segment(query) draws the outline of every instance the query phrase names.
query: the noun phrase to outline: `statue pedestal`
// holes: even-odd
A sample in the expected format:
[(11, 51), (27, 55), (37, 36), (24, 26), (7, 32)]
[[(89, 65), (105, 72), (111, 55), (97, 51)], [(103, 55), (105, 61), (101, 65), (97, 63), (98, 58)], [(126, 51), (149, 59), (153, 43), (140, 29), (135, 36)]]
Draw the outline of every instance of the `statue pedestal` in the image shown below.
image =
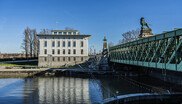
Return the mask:
[(144, 28), (142, 29), (141, 29), (140, 33), (139, 38), (144, 38), (148, 37), (153, 36), (152, 29), (148, 28)]

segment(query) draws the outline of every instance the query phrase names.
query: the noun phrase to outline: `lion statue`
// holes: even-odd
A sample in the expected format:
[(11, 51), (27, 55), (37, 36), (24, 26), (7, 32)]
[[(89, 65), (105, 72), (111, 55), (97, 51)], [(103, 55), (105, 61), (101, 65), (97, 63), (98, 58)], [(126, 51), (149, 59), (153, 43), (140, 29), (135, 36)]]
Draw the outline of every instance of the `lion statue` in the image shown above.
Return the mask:
[(144, 29), (146, 26), (149, 30), (150, 28), (146, 22), (145, 21), (144, 17), (141, 17), (140, 22), (142, 30), (143, 29)]

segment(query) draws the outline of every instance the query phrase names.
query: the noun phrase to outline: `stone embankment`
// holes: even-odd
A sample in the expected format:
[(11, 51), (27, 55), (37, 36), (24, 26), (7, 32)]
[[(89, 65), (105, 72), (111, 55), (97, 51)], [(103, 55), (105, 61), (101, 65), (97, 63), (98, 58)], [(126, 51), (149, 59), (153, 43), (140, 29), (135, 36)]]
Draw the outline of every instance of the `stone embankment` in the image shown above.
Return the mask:
[(32, 77), (36, 75), (38, 75), (45, 72), (47, 69), (47, 68), (33, 69), (2, 69), (1, 67), (0, 72), (0, 78), (16, 77)]

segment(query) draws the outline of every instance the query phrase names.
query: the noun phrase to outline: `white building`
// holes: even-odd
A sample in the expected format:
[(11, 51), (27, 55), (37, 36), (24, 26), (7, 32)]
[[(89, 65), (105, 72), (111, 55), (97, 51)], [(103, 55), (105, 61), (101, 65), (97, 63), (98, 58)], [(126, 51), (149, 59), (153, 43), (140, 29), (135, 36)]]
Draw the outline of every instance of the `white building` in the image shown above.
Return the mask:
[(85, 62), (89, 58), (88, 55), (88, 40), (91, 35), (83, 35), (77, 30), (53, 30), (52, 29), (51, 34), (38, 34), (39, 40), (39, 50), (38, 65), (41, 67), (59, 67), (65, 65), (73, 65)]

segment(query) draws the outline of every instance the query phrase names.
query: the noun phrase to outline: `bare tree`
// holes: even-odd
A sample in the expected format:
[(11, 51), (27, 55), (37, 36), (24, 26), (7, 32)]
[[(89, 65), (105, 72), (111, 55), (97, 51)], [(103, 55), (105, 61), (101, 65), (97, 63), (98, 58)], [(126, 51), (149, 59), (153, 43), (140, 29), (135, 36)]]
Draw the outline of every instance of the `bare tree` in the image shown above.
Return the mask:
[(140, 30), (138, 29), (134, 30), (132, 30), (124, 33), (122, 34), (122, 38), (123, 39), (119, 40), (119, 44), (120, 44), (132, 41), (137, 39), (140, 33)]
[(30, 30), (29, 40), (30, 46), (29, 44), (30, 53), (30, 57), (33, 57), (33, 32), (34, 31)]
[(109, 42), (108, 45), (108, 47), (110, 47), (114, 46), (114, 43), (113, 42)]
[(74, 30), (74, 28), (69, 27), (65, 27), (65, 30)]
[(51, 34), (51, 30), (47, 29), (42, 29), (40, 32), (40, 34)]
[(35, 56), (33, 57), (37, 56), (38, 52), (38, 39), (36, 35), (37, 35), (36, 30), (34, 29), (30, 29), (28, 26), (24, 31), (24, 37), (23, 41), (22, 46), (21, 46), (24, 51), (25, 51), (26, 57), (27, 59), (28, 57), (28, 56), (32, 57)]
[(21, 46), (24, 51), (25, 51), (26, 57), (27, 59), (30, 51), (29, 45), (30, 46), (29, 38), (30, 32), (30, 28), (28, 27), (25, 29), (23, 35), (24, 33), (24, 37), (23, 41), (22, 46)]
[(39, 46), (38, 42), (38, 38), (37, 34), (36, 29), (33, 29), (32, 33), (33, 31), (33, 49), (34, 57), (37, 57), (38, 55), (38, 44)]

